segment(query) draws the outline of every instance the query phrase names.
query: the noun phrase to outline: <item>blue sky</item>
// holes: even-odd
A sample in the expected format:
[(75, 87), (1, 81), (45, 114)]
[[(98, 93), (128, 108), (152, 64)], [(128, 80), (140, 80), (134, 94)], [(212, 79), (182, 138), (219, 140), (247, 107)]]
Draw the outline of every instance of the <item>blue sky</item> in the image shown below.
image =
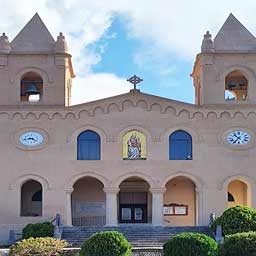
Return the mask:
[[(131, 75), (136, 74), (145, 80), (138, 86), (140, 90), (147, 93), (192, 103), (194, 101), (192, 81), (189, 75), (192, 69), (191, 62), (179, 59), (174, 53), (170, 53), (167, 55), (159, 54), (157, 59), (153, 58), (147, 58), (144, 54), (145, 44), (151, 42), (146, 42), (130, 36), (127, 30), (125, 22), (120, 16), (116, 16), (113, 20), (113, 23), (104, 36), (96, 43), (89, 45), (90, 49), (100, 54), (100, 53), (104, 47), (104, 52), (101, 56), (102, 60), (97, 64), (92, 67), (93, 72), (98, 73), (113, 73), (120, 77), (124, 77), (129, 78)], [(139, 59), (143, 57), (143, 61)]]
[(209, 1), (201, 0), (188, 1), (184, 0), (101, 0), (7, 0), (0, 0), (0, 5), (3, 10), (9, 10), (1, 13), (0, 22), (0, 31), (6, 33), (11, 41), (14, 37), (37, 11), (55, 39), (60, 31), (65, 34), (76, 75), (73, 81), (72, 96), (72, 104), (77, 104), (128, 92), (132, 86), (127, 83), (126, 79), (135, 74), (141, 77), (145, 80), (139, 87), (143, 92), (192, 103), (194, 99), (193, 83), (190, 75), (196, 55), (200, 50), (203, 35), (208, 29), (215, 36), (228, 16), (232, 12), (252, 33), (256, 34), (256, 20), (255, 16), (256, 0), (246, 0), (246, 5), (237, 0), (216, 0), (209, 5)]

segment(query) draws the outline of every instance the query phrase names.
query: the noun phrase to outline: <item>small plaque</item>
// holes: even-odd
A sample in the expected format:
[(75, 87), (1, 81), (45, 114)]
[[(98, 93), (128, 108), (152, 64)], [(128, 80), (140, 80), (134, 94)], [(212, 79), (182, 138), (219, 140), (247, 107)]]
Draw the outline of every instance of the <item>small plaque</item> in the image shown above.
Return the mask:
[(181, 216), (188, 215), (188, 205), (174, 204), (166, 204), (168, 205), (164, 205), (163, 212), (164, 215), (167, 216)]
[(163, 211), (164, 215), (173, 215), (174, 213), (174, 208), (171, 206), (164, 206)]
[(176, 206), (175, 209), (175, 215), (187, 215), (187, 206)]

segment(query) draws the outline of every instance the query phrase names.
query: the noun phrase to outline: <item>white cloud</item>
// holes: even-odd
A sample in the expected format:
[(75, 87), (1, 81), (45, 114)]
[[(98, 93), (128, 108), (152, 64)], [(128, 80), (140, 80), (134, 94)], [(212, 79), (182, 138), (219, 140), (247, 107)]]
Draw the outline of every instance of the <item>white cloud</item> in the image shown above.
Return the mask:
[[(157, 70), (156, 65), (160, 66), (158, 70), (164, 69), (164, 73), (172, 72), (173, 68), (162, 66), (157, 55), (169, 57), (174, 55), (187, 60), (191, 62), (191, 66), (196, 53), (200, 50), (201, 40), (205, 31), (209, 29), (215, 35), (231, 11), (238, 19), (253, 32), (256, 32), (254, 27), (255, 21), (255, 14), (256, 4), (255, 0), (246, 0), (246, 4), (241, 4), (241, 1), (235, 0), (215, 0), (213, 4), (203, 0), (196, 0), (192, 1), (184, 0), (108, 0), (104, 1), (100, 0), (25, 0), (21, 1), (17, 0), (0, 0), (1, 11), (0, 26), (0, 30), (7, 33), (11, 39), (33, 15), (37, 11), (55, 37), (61, 30), (66, 36), (73, 59), (75, 71), (78, 76), (73, 83), (77, 88), (81, 88), (81, 81), (95, 83), (95, 86), (89, 86), (91, 92), (86, 94), (92, 96), (83, 98), (83, 100), (90, 100), (95, 93), (95, 98), (108, 96), (111, 91), (111, 95), (121, 92), (123, 87), (117, 83), (124, 80), (112, 74), (93, 74), (91, 67), (101, 61), (101, 53), (96, 53), (87, 46), (96, 42), (106, 34), (111, 25), (115, 15), (119, 15), (125, 19), (127, 28), (129, 35), (142, 41), (145, 49), (141, 49), (140, 56), (141, 66), (144, 60), (148, 66), (152, 61), (152, 70)], [(115, 86), (109, 86), (108, 90), (103, 89), (100, 80), (104, 78), (107, 85), (115, 84)], [(72, 102), (81, 102), (77, 99)]]
[(107, 73), (100, 73), (98, 74), (90, 74), (83, 78), (77, 78), (76, 84), (72, 89), (72, 104), (78, 104), (82, 103), (86, 101), (91, 101), (99, 99), (129, 92), (131, 86), (127, 83), (125, 78), (119, 78), (113, 74)]

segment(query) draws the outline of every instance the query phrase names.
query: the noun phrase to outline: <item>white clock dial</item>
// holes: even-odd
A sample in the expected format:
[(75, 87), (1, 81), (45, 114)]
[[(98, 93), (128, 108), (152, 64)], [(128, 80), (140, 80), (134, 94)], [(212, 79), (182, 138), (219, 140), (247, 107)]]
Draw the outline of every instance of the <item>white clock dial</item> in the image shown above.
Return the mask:
[(20, 135), (19, 139), (22, 144), (26, 146), (32, 147), (37, 146), (43, 143), (44, 139), (43, 135), (40, 134), (40, 133), (33, 131), (29, 131)]
[(236, 130), (238, 131), (234, 131), (228, 134), (226, 140), (227, 138), (228, 143), (232, 144), (233, 145), (244, 145), (249, 143), (251, 138), (250, 134), (248, 132), (241, 130)]

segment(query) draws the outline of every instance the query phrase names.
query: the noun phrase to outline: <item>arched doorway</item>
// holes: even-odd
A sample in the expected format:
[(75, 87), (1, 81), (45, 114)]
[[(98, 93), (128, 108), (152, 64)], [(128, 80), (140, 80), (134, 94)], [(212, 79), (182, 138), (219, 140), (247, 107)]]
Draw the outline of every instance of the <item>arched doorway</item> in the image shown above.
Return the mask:
[(152, 223), (152, 197), (149, 191), (150, 186), (147, 181), (146, 181), (141, 178), (136, 177), (132, 177), (123, 181), (120, 185), (120, 190), (118, 198), (119, 203), (119, 207), (118, 214), (120, 223)]
[(22, 185), (21, 190), (21, 208), (20, 215), (23, 216), (32, 216), (30, 217), (42, 216), (42, 185), (37, 181), (33, 180), (29, 180)]
[(98, 179), (91, 177), (85, 177), (78, 180), (73, 186), (74, 190), (71, 195), (72, 215), (72, 224), (75, 226), (101, 225), (104, 225), (106, 221), (106, 202), (105, 193), (103, 190), (104, 186)]
[(192, 180), (186, 177), (182, 176), (178, 176), (170, 180), (166, 183), (166, 191), (164, 195), (164, 219), (165, 225), (174, 226), (192, 226), (196, 225), (196, 204), (197, 206), (196, 199), (196, 189), (195, 191), (196, 186)]
[(228, 193), (227, 195), (228, 207), (231, 207), (237, 205), (250, 206), (250, 198), (248, 184), (241, 180), (232, 180), (228, 185)]

